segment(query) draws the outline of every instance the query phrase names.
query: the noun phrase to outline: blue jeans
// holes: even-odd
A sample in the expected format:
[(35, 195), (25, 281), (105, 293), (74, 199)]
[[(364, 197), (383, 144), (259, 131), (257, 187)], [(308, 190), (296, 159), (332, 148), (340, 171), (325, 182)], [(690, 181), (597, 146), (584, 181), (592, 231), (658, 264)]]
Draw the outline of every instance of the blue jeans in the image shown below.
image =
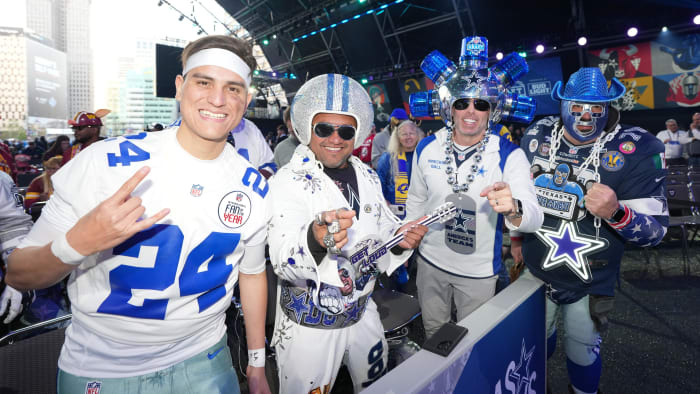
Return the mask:
[(107, 378), (85, 377), (73, 375), (59, 369), (57, 380), (57, 392), (69, 394), (89, 392), (88, 387), (101, 394), (161, 393), (240, 393), (240, 389), (227, 344), (226, 334), (219, 342), (203, 352), (170, 367), (159, 371), (139, 376), (119, 378)]

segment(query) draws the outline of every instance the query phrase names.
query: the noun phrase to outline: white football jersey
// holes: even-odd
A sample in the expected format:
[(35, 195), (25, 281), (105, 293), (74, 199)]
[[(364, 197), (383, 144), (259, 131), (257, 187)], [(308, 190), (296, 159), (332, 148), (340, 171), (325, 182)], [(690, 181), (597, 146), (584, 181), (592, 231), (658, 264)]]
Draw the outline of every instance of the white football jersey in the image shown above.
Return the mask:
[(31, 218), (24, 211), (22, 197), (12, 179), (7, 173), (0, 171), (0, 250), (5, 261), (10, 252), (16, 247), (23, 236), (28, 232), (32, 225)]
[[(230, 132), (230, 136), (233, 140), (237, 152), (252, 164), (257, 170), (264, 170), (273, 175), (278, 169), (274, 161), (274, 155), (264, 136), (257, 126), (252, 121), (242, 118), (239, 124)], [(180, 117), (168, 127), (175, 127), (180, 126), (182, 119)]]
[(165, 219), (114, 248), (89, 256), (72, 273), (67, 287), (75, 323), (105, 339), (136, 347), (172, 344), (209, 332), (217, 341), (225, 331), (223, 315), (229, 305), (239, 272), (252, 274), (264, 271), (264, 254), (256, 252), (265, 244), (268, 213), (266, 205), (267, 183), (261, 174), (227, 144), (223, 152), (215, 160), (198, 160), (181, 147), (176, 138), (178, 127), (161, 131), (109, 139), (93, 144), (53, 175), (55, 191), (36, 225), (20, 246), (44, 245), (66, 232), (83, 216), (114, 193), (141, 167), (149, 166), (152, 170), (131, 195), (142, 198), (146, 216), (154, 215), (165, 207), (171, 210)]
[(242, 118), (239, 124), (231, 133), (234, 140), (236, 149), (239, 154), (249, 160), (253, 166), (260, 170), (265, 170), (273, 174), (276, 172), (277, 168), (274, 162), (274, 156), (270, 147), (267, 143), (264, 136), (257, 126), (252, 121)]

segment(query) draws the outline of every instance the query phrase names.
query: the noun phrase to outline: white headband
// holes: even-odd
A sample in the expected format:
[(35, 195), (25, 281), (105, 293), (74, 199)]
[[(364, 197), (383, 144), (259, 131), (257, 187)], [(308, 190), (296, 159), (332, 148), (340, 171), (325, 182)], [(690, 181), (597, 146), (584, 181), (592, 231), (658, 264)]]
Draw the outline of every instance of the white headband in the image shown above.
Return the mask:
[(183, 77), (191, 70), (199, 66), (210, 65), (218, 66), (232, 71), (242, 77), (245, 82), (246, 88), (250, 87), (251, 80), (250, 76), (251, 72), (250, 67), (237, 55), (231, 51), (219, 48), (208, 48), (195, 53), (188, 58), (183, 71)]

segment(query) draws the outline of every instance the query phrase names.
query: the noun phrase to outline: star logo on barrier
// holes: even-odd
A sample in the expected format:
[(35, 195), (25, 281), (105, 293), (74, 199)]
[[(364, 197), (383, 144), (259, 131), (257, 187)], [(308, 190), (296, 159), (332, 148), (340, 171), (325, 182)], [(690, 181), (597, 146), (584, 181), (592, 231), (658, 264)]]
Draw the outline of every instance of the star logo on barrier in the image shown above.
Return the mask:
[(516, 389), (515, 393), (520, 393), (522, 388), (528, 387), (530, 382), (529, 378), (530, 374), (529, 367), (535, 348), (534, 344), (530, 351), (526, 351), (525, 341), (523, 337), (522, 343), (520, 359), (514, 370), (510, 372), (509, 376), (512, 382), (516, 382)]
[(560, 221), (558, 229), (554, 230), (542, 228), (535, 233), (538, 238), (548, 247), (548, 252), (544, 259), (542, 266), (543, 270), (548, 271), (563, 265), (567, 267), (581, 280), (585, 283), (589, 283), (593, 280), (588, 260), (588, 256), (608, 248), (608, 242), (603, 238), (598, 239), (588, 236), (579, 233), (576, 223), (569, 221)]
[(303, 258), (306, 254), (302, 246), (299, 246), (299, 248), (297, 252), (296, 253), (302, 256)]
[(295, 316), (298, 324), (299, 324), (305, 312), (308, 314), (310, 307), (305, 301), (306, 293), (301, 293), (298, 298), (291, 289), (289, 290), (290, 302), (286, 304), (286, 307), (294, 310)]

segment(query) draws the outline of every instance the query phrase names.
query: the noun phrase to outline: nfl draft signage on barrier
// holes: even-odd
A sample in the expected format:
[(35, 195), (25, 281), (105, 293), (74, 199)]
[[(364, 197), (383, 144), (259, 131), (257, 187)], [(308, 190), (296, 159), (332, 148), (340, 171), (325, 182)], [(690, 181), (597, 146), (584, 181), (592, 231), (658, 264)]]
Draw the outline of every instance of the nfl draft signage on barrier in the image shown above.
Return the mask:
[[(544, 286), (529, 296), (524, 302), (477, 343), (473, 348), (463, 372), (457, 384), (455, 392), (498, 393), (524, 394), (545, 392), (546, 371), (544, 367), (546, 359), (545, 336), (545, 317)], [(530, 323), (533, 321), (540, 322), (541, 327)], [(462, 387), (467, 391), (459, 391)]]
[(518, 394), (545, 393), (546, 369), (545, 289), (541, 281), (525, 277), (521, 277), (458, 324), (469, 329), (467, 334), (446, 357), (423, 350), (408, 359), (374, 383), (363, 392), (367, 394), (446, 393), (471, 393)]

